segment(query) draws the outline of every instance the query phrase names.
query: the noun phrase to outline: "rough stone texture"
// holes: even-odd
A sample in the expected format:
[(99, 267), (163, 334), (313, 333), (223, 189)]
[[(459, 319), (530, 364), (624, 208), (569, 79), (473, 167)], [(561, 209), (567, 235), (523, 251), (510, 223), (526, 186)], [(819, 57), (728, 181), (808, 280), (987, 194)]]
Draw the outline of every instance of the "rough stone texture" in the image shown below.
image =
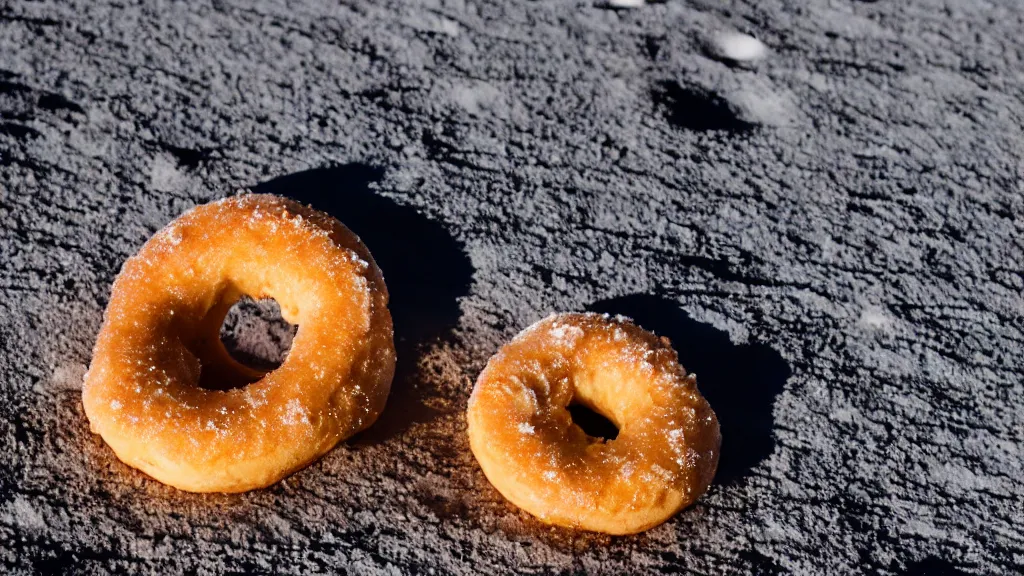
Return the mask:
[[(187, 2), (0, 2), (0, 447), (0, 566), (5, 573), (389, 573), (1008, 574), (1024, 572), (1024, 348), (1024, 40), (1024, 5), (1016, 0), (941, 1), (767, 0), (674, 0), (625, 11), (585, 2), (472, 0), (285, 2), (228, 0)], [(167, 488), (122, 465), (87, 427), (79, 387), (119, 264), (155, 231), (186, 208), (245, 187), (290, 194), (335, 214), (368, 240), (393, 290), (402, 366), (387, 410), (376, 426), (274, 488), (242, 495), (191, 495)], [(637, 537), (610, 538), (545, 527), (506, 504), (484, 479), (468, 448), (463, 414), (473, 378), (501, 342), (550, 311), (589, 309), (628, 313), (672, 338), (723, 420), (723, 468), (709, 495), (668, 523)], [(763, 62), (745, 66), (715, 60), (706, 47), (716, 30), (749, 32), (772, 51)], [(291, 334), (278, 326), (268, 341), (282, 346)], [(261, 334), (246, 323), (233, 334)]]

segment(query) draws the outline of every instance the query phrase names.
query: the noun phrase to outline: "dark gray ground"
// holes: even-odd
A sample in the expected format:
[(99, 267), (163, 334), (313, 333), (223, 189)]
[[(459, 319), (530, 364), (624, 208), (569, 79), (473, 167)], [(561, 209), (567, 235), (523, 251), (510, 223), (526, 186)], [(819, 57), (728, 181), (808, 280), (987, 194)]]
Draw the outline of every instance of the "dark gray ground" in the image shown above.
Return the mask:
[[(1024, 5), (1017, 1), (677, 0), (615, 12), (583, 2), (464, 0), (416, 5), (397, 2), (0, 2), (0, 447), (0, 572), (394, 573), (1009, 574), (1024, 572), (1024, 255)], [(161, 226), (190, 206), (250, 187), (297, 197), (333, 213), (364, 237), (392, 287), (402, 365), (387, 410), (373, 428), (272, 489), (241, 495), (191, 495), (165, 487), (122, 465), (87, 427), (79, 386), (120, 263)], [(502, 341), (551, 311), (589, 309), (627, 313), (672, 338), (723, 421), (723, 465), (715, 485), (699, 503), (643, 536), (610, 538), (545, 527), (505, 503), (484, 479), (468, 448), (463, 414), (473, 378)], [(757, 35), (772, 51), (759, 67), (734, 67), (707, 57), (706, 36), (730, 27)], [(250, 354), (267, 356), (291, 339), (286, 326), (267, 332), (250, 315), (225, 332)]]

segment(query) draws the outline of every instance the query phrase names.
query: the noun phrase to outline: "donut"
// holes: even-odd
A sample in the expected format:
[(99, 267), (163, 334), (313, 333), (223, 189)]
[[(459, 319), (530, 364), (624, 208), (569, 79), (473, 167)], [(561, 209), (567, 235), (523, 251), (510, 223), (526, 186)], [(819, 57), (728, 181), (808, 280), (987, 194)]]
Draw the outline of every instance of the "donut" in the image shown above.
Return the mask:
[[(549, 316), (526, 329), (505, 345), (489, 361), (476, 382), (469, 401), (467, 415), (471, 449), (489, 482), (508, 500), (545, 523), (617, 535), (637, 533), (656, 526), (696, 500), (709, 487), (717, 467), (721, 437), (716, 415), (697, 389), (695, 375), (687, 375), (669, 341), (644, 330), (625, 317), (574, 313)], [(589, 436), (572, 420), (568, 407), (577, 403), (609, 419), (619, 430), (613, 441)]]
[[(83, 405), (93, 432), (99, 434), (121, 461), (172, 487), (194, 492), (239, 492), (268, 486), (319, 458), (337, 443), (372, 424), (384, 408), (394, 373), (396, 357), (385, 282), (369, 251), (352, 232), (331, 216), (284, 198), (260, 194), (245, 194), (192, 208), (153, 236), (122, 268), (115, 281), (82, 390)], [(286, 321), (299, 325), (290, 351), (280, 367), (264, 373), (235, 362), (219, 339), (219, 330), (228, 311), (244, 294), (256, 299), (275, 298)]]

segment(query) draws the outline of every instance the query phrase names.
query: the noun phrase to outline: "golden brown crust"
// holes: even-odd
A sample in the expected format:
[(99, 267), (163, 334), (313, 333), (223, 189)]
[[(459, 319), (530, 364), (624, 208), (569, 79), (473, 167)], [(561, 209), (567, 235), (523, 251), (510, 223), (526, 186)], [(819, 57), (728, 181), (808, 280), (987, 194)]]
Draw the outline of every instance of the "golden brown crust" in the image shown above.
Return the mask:
[[(706, 492), (717, 467), (720, 439), (718, 420), (666, 340), (660, 339), (624, 318), (591, 314), (552, 315), (525, 330), (493, 356), (475, 384), (467, 413), (471, 447), (489, 481), (510, 501), (547, 523), (614, 534), (638, 533), (663, 522)], [(605, 442), (589, 438), (572, 420), (566, 408), (572, 402), (583, 404), (610, 419), (620, 430), (616, 439)]]
[[(339, 441), (371, 425), (383, 409), (394, 373), (395, 355), (387, 292), (381, 272), (357, 237), (334, 218), (282, 197), (246, 194), (193, 208), (161, 230), (124, 264), (114, 286), (83, 389), (83, 403), (93, 431), (101, 435), (121, 460), (172, 486), (195, 492), (237, 492), (267, 486), (317, 459)], [(218, 336), (226, 311), (243, 295), (276, 299), (286, 320), (299, 325), (291, 351), (282, 366), (264, 375), (231, 360)]]

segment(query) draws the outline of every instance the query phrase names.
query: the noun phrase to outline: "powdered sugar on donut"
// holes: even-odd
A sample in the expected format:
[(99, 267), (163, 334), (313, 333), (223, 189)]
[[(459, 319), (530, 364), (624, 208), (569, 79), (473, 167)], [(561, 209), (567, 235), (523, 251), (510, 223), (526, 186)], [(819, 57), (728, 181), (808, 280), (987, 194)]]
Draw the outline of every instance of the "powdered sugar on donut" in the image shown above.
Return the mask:
[(301, 424), (304, 425), (309, 425), (309, 416), (307, 410), (298, 399), (291, 399), (285, 406), (280, 418), (282, 423), (288, 426), (293, 426)]
[[(491, 359), (474, 388), (468, 414), (471, 445), (488, 478), (507, 498), (548, 522), (616, 533), (630, 533), (661, 521), (705, 492), (715, 469), (719, 439), (717, 421), (686, 375), (667, 342), (637, 327), (627, 317), (590, 314), (552, 315), (525, 329)], [(589, 437), (576, 427), (565, 407), (571, 402), (581, 403), (609, 417), (620, 429), (614, 440)]]
[[(125, 461), (168, 483), (191, 490), (239, 490), (262, 486), (321, 453), (327, 447), (369, 425), (383, 408), (394, 367), (391, 325), (382, 277), (358, 239), (333, 218), (281, 197), (243, 194), (193, 208), (153, 236), (138, 253), (127, 260), (117, 278), (83, 391), (83, 400), (92, 425)], [(285, 366), (256, 379), (225, 362), (207, 343), (217, 341), (218, 334), (205, 334), (239, 295), (276, 298), (286, 319), (302, 325)], [(247, 458), (280, 466), (246, 483)], [(179, 470), (206, 470), (205, 474), (182, 475)], [(373, 353), (374, 348), (390, 348), (390, 354)]]
[(548, 330), (549, 334), (554, 341), (554, 344), (560, 346), (573, 346), (584, 334), (583, 329), (577, 326), (555, 322), (553, 322)]

